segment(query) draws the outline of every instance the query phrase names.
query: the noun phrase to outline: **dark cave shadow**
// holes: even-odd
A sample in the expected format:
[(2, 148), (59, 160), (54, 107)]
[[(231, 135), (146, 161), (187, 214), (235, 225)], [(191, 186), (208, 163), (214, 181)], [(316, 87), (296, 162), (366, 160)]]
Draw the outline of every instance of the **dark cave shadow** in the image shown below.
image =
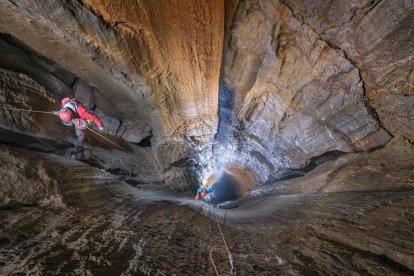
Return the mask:
[(237, 200), (242, 194), (242, 184), (238, 182), (236, 178), (230, 174), (229, 173), (223, 172), (221, 176), (217, 179), (217, 181), (213, 183), (211, 187), (213, 191), (213, 196), (217, 204), (223, 203), (224, 202)]
[(217, 131), (214, 137), (215, 140), (220, 143), (224, 143), (228, 140), (232, 130), (232, 112), (234, 105), (235, 95), (233, 89), (226, 85), (220, 85), (219, 95), (218, 110), (218, 122)]

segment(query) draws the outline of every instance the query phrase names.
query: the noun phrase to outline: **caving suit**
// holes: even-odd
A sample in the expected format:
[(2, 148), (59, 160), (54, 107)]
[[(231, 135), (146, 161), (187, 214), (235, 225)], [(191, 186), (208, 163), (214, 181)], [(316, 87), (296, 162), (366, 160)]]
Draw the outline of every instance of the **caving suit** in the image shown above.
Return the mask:
[(103, 128), (102, 122), (98, 116), (88, 111), (86, 107), (77, 99), (66, 97), (61, 102), (63, 108), (67, 108), (72, 110), (74, 114), (74, 118), (69, 122), (63, 122), (63, 124), (70, 126), (74, 124), (77, 137), (77, 149), (83, 149), (85, 136), (85, 129), (88, 123), (93, 121), (99, 128)]
[[(197, 195), (201, 197), (207, 204), (214, 204), (216, 203), (214, 198), (213, 195), (213, 191), (211, 187), (199, 187), (197, 190)], [(204, 189), (206, 193), (204, 197), (203, 198), (202, 192)]]

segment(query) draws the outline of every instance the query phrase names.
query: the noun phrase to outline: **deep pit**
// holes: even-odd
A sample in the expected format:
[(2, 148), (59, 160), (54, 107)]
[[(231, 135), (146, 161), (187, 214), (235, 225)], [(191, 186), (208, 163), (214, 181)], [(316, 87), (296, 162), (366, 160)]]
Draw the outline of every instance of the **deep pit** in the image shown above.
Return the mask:
[[(132, 1), (92, 0), (70, 1), (25, 0), (19, 1), (0, 0), (0, 200), (0, 275), (219, 275), (327, 275), (414, 275), (414, 269), (414, 113), (414, 3), (410, 1), (294, 1), (290, 0)], [(83, 155), (70, 153), (77, 142), (74, 127), (63, 126), (58, 117), (46, 112), (60, 109), (60, 101), (66, 96), (78, 98), (86, 108), (102, 119), (104, 130), (100, 131), (95, 124), (87, 131)], [(194, 199), (197, 188), (204, 181), (211, 187), (217, 206)]]
[[(233, 167), (225, 169), (224, 168), (220, 169), (213, 175), (212, 175), (207, 183), (213, 190), (213, 196), (217, 204), (222, 207), (229, 206), (236, 207), (237, 205), (231, 202), (241, 199), (243, 199), (254, 186), (255, 182), (254, 177), (250, 173), (238, 168)], [(222, 205), (223, 203), (227, 203), (226, 205)]]

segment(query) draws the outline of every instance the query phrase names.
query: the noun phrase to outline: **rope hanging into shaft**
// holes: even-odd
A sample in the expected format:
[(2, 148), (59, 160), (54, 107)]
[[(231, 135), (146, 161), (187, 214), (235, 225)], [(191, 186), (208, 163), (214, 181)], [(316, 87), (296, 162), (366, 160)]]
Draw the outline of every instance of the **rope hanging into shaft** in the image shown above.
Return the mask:
[(95, 131), (87, 126), (86, 127), (86, 128), (95, 134), (99, 136), (112, 144), (116, 146), (120, 149), (124, 151), (129, 151), (124, 148), (120, 146), (114, 142), (105, 137), (99, 133)]
[(214, 248), (211, 248), (210, 251), (210, 259), (212, 263), (215, 270), (217, 276), (219, 276), (219, 274), (216, 266), (213, 260), (212, 255), (212, 249)]
[(228, 253), (228, 256), (231, 268), (230, 274), (233, 275), (234, 275), (234, 268), (233, 257), (229, 249), (228, 249), (226, 241), (223, 234), (220, 226), (218, 222), (216, 221), (217, 224), (220, 231), (220, 233), (222, 237), (225, 247)]
[(48, 114), (52, 114), (52, 112), (40, 111), (32, 110), (24, 109), (14, 108), (4, 107), (0, 107), (0, 109), (10, 110), (21, 111), (28, 112), (41, 113)]
[[(234, 267), (233, 255), (231, 253), (228, 247), (223, 233), (220, 225), (215, 215), (209, 209), (209, 212), (214, 218), (219, 229), (225, 247), (227, 251), (230, 265), (231, 270), (230, 271), (230, 275), (236, 275)], [(212, 257), (212, 252), (213, 246), (210, 250), (210, 259), (214, 267), (217, 276), (218, 275), (219, 275), (218, 271)], [(224, 220), (227, 214), (227, 209), (224, 218)]]

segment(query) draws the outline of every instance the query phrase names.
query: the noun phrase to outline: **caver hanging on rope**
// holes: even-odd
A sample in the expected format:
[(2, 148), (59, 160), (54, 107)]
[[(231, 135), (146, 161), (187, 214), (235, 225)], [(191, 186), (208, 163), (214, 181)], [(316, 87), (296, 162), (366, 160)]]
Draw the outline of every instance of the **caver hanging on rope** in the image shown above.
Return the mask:
[(99, 117), (92, 113), (88, 111), (86, 107), (78, 100), (73, 98), (65, 98), (61, 101), (62, 107), (59, 111), (52, 111), (53, 114), (59, 116), (62, 121), (64, 125), (70, 126), (74, 125), (77, 137), (77, 144), (74, 150), (71, 151), (71, 154), (77, 154), (83, 151), (84, 148), (85, 130), (88, 124), (93, 122), (99, 127), (99, 131), (104, 129), (102, 122)]
[[(51, 112), (45, 111), (31, 110), (27, 109), (15, 108), (0, 106), (0, 109), (16, 111), (28, 112), (35, 113), (52, 114), (56, 115), (60, 115), (60, 112), (58, 111), (53, 111)], [(84, 125), (86, 129), (90, 130), (90, 131), (104, 139), (114, 145), (120, 149), (124, 151), (128, 151), (127, 150), (119, 145), (100, 134), (89, 127), (87, 126), (87, 122), (83, 120), (82, 121), (78, 120), (77, 122)], [(72, 125), (70, 122), (69, 123), (65, 123), (65, 125)]]

